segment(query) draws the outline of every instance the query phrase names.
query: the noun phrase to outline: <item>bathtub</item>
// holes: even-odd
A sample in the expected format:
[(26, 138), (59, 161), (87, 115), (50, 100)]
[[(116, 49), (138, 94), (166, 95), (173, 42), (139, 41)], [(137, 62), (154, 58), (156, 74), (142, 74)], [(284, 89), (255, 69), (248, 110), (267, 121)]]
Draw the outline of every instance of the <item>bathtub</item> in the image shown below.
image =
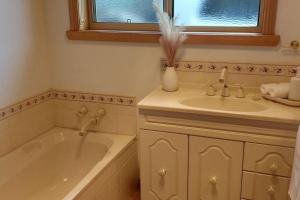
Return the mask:
[(59, 128), (55, 128), (10, 153), (0, 158), (0, 199), (7, 200), (67, 200), (76, 199), (102, 173), (108, 168), (112, 162), (135, 142), (135, 136), (128, 136), (111, 134), (91, 133), (83, 137), (79, 136), (78, 131), (74, 130)]

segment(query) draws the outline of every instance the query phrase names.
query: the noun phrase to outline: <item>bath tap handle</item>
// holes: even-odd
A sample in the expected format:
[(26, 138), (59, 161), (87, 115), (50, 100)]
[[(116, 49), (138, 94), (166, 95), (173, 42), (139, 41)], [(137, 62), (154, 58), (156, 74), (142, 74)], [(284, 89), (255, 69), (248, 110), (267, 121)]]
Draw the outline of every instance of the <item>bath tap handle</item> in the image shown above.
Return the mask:
[(78, 112), (75, 114), (79, 117), (82, 117), (86, 115), (87, 113), (88, 115), (88, 111), (89, 112), (87, 107), (86, 106), (82, 106)]
[(98, 110), (96, 114), (96, 116), (101, 117), (102, 117), (106, 114), (105, 109), (102, 108)]
[(102, 108), (98, 110), (95, 115), (96, 123), (98, 123), (101, 118), (105, 116), (106, 112), (105, 109)]

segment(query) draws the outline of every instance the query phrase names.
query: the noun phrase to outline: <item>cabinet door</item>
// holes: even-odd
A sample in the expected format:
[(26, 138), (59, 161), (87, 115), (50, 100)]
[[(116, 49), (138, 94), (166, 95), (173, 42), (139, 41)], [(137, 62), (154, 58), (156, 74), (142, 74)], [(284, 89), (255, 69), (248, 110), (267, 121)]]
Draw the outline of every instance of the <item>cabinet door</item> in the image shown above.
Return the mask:
[(276, 175), (281, 176), (290, 177), (292, 169), (294, 156), (294, 149), (291, 148), (275, 146), (258, 144), (246, 143), (245, 147), (244, 160), (244, 170), (249, 171), (272, 175)]
[(197, 137), (190, 137), (189, 164), (189, 200), (240, 200), (241, 194), (242, 168), (243, 147), (243, 143), (230, 141)]
[(187, 181), (188, 151), (188, 138), (186, 135), (182, 135), (143, 130), (141, 133), (140, 142), (141, 186), (141, 194), (142, 200), (187, 200)]
[(289, 184), (290, 180), (287, 178), (276, 176), (272, 176), (268, 175), (249, 172), (244, 172), (243, 177), (243, 181), (242, 198), (248, 199), (251, 200), (288, 200), (290, 199), (288, 194)]

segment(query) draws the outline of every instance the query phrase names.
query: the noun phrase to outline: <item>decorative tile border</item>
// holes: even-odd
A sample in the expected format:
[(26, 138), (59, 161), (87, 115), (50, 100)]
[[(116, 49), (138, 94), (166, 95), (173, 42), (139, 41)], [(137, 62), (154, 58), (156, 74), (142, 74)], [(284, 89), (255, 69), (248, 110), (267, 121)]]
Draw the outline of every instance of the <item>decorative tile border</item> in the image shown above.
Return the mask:
[(52, 91), (52, 95), (54, 99), (63, 100), (73, 101), (88, 102), (101, 103), (108, 104), (123, 105), (128, 106), (132, 106), (136, 105), (136, 99), (133, 97), (120, 96), (112, 95), (97, 94), (87, 93), (72, 92), (64, 91)]
[(37, 105), (45, 102), (52, 98), (52, 91), (48, 91), (43, 93), (19, 102), (10, 106), (0, 109), (0, 121), (4, 119), (12, 116), (18, 113), (33, 107)]
[(88, 102), (107, 104), (111, 104), (129, 106), (135, 106), (136, 104), (136, 98), (134, 97), (119, 96), (113, 95), (96, 94), (86, 93), (75, 92), (63, 91), (51, 90), (35, 96), (19, 102), (10, 106), (0, 109), (0, 121), (7, 118), (12, 116), (18, 113), (33, 107), (42, 103), (46, 102), (51, 99), (58, 100)]
[[(176, 66), (177, 71), (194, 72), (220, 73), (224, 67), (228, 67), (229, 73), (236, 74), (260, 75), (279, 76), (289, 76), (287, 77), (295, 76), (297, 67), (300, 67), (300, 63), (299, 65), (285, 65), (263, 64), (240, 63), (231, 63), (211, 62), (207, 62), (187, 61), (179, 61), (181, 62), (177, 62)], [(164, 69), (166, 67), (166, 63), (163, 59), (162, 61), (162, 65)]]

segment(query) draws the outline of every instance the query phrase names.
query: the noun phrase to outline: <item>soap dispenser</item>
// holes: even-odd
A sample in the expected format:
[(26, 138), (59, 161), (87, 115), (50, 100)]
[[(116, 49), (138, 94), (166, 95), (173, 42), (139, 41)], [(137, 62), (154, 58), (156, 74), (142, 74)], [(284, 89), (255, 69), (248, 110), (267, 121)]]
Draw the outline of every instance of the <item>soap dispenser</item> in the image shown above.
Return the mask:
[(296, 101), (300, 101), (300, 66), (299, 68), (298, 66), (297, 71), (296, 77), (291, 78), (290, 88), (289, 95), (289, 99), (292, 100)]

